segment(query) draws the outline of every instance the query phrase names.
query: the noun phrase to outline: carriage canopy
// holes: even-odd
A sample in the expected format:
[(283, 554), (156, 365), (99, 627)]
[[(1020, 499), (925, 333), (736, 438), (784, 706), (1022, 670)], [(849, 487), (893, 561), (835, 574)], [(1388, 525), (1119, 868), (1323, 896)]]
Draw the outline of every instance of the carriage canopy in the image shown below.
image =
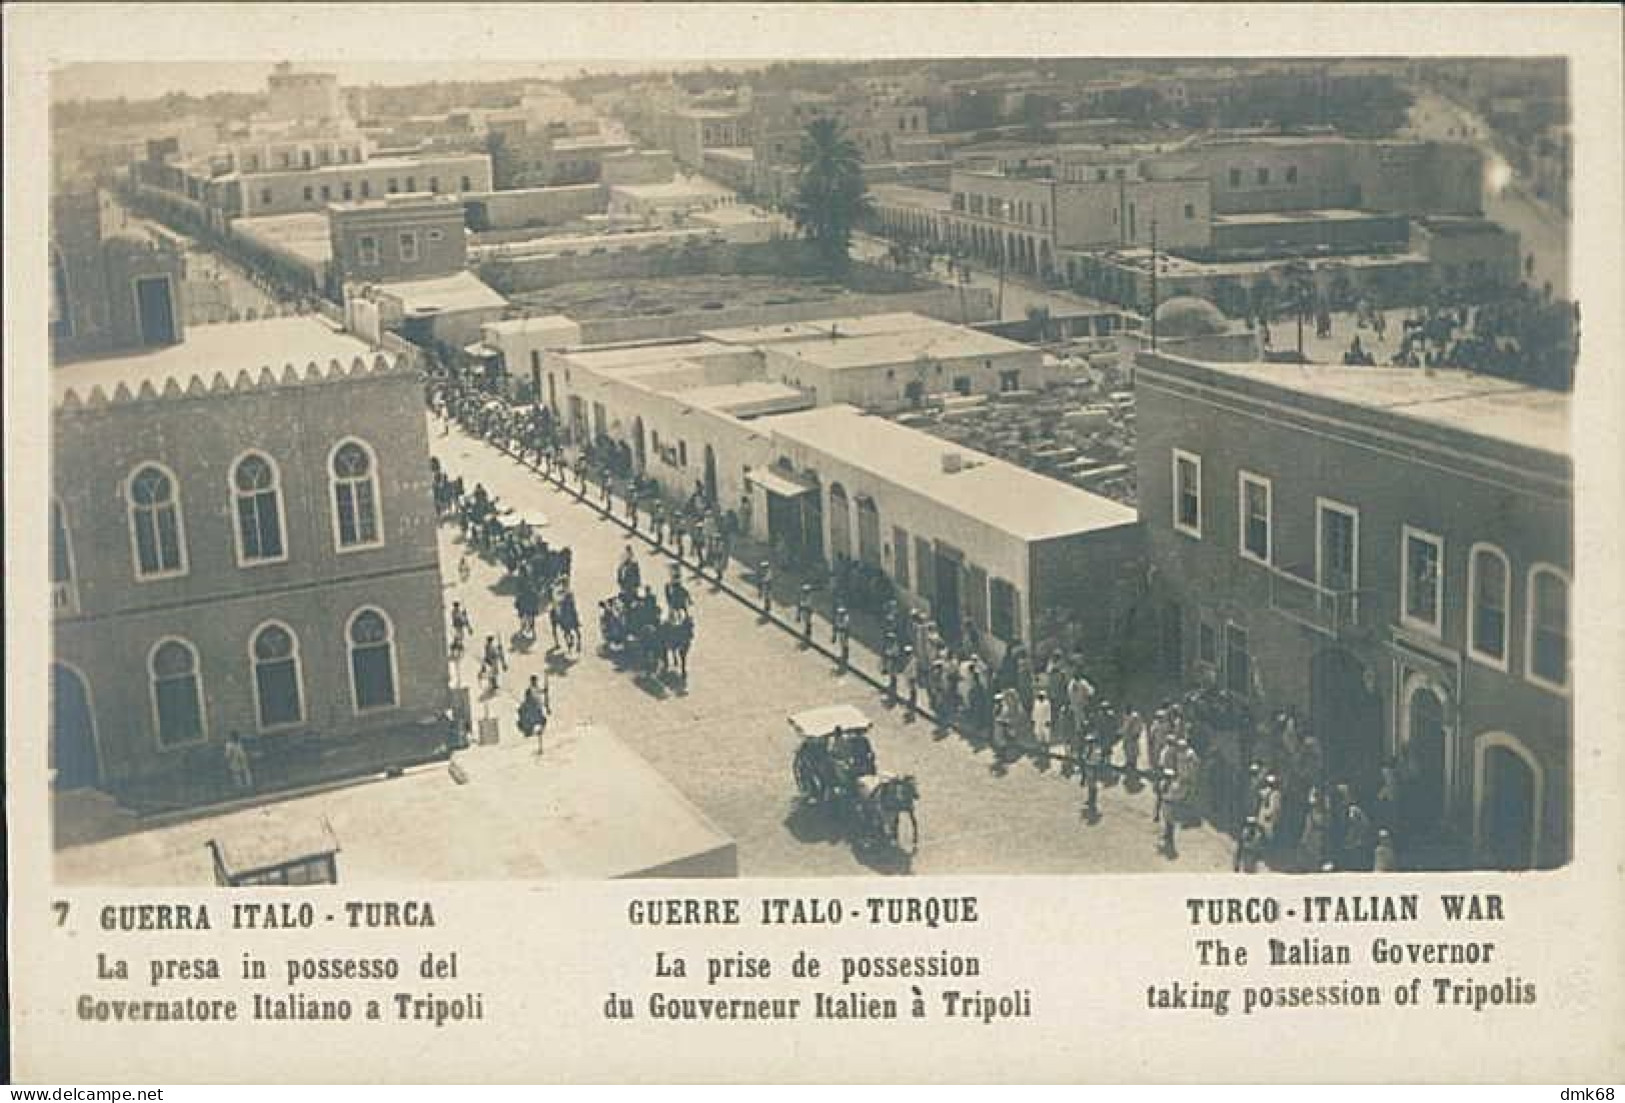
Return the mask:
[(841, 704), (808, 709), (791, 715), (789, 721), (791, 727), (802, 739), (829, 735), (838, 727), (843, 731), (859, 730), (865, 732), (871, 729), (872, 723), (862, 712), (852, 705)]

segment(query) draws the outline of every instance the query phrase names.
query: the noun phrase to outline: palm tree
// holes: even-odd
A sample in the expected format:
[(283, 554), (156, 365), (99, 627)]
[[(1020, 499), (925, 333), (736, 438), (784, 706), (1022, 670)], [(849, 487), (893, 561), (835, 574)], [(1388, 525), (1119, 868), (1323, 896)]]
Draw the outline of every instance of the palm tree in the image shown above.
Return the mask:
[(824, 263), (833, 271), (843, 270), (848, 260), (852, 229), (870, 207), (858, 150), (835, 119), (821, 118), (810, 123), (802, 140), (796, 195), (789, 204), (790, 213), (799, 231), (814, 243)]

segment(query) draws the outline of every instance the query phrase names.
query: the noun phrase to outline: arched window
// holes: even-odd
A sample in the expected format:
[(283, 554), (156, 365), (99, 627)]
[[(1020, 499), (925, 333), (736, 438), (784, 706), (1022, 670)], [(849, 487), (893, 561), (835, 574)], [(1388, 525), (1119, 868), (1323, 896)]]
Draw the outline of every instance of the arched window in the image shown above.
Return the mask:
[(1469, 564), (1470, 618), (1469, 631), (1469, 653), (1475, 658), (1505, 671), (1508, 664), (1508, 613), (1510, 601), (1510, 571), (1506, 555), (1494, 545), (1480, 544), (1472, 548)]
[(285, 625), (274, 622), (262, 626), (253, 636), (250, 649), (259, 728), (266, 729), (300, 723), (303, 719), (301, 678), (297, 639)]
[(1529, 679), (1555, 690), (1566, 690), (1569, 680), (1568, 578), (1551, 565), (1538, 564), (1530, 570), (1528, 592), (1528, 614), (1526, 648), (1526, 669)]
[(347, 632), (349, 643), (352, 693), (355, 710), (359, 712), (393, 707), (396, 703), (395, 660), (392, 639), (392, 624), (380, 610), (365, 607), (351, 616)]
[(155, 464), (147, 464), (138, 469), (128, 482), (127, 493), (132, 540), (132, 550), (138, 579), (158, 578), (184, 574), (186, 569), (183, 523), (176, 481), (167, 470)]
[(273, 461), (260, 453), (248, 453), (237, 462), (232, 472), (232, 488), (235, 504), (238, 565), (285, 561), (286, 555), (283, 532), (283, 514), (278, 471)]
[(50, 505), (50, 576), (52, 587), (52, 611), (56, 612), (73, 609), (76, 595), (73, 584), (74, 575), (71, 542), (64, 513), (59, 500), (52, 498)]
[(174, 746), (198, 741), (204, 738), (205, 728), (197, 652), (189, 642), (171, 638), (157, 644), (148, 657), (157, 739), (162, 746)]
[(342, 443), (333, 451), (330, 461), (333, 490), (334, 522), (336, 546), (340, 552), (380, 545), (382, 541), (382, 526), (379, 516), (376, 465), (372, 450), (360, 441), (350, 440)]

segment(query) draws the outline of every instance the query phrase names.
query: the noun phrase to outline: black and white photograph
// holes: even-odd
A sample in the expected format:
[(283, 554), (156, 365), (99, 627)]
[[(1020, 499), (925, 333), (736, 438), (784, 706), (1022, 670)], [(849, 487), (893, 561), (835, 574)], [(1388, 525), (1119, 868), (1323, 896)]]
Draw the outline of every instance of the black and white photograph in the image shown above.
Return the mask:
[[(52, 113), (52, 778), (59, 872), (83, 883), (298, 883), (339, 879), (1518, 868), (1560, 866), (1570, 853), (1570, 404), (1582, 311), (1567, 291), (1570, 187), (1569, 86), (1563, 59), (902, 60), (603, 69), (563, 62), (495, 80), (472, 64), (443, 79), (351, 82), (316, 58), (280, 62), (222, 85), (209, 66), (61, 70)], [(146, 100), (85, 95), (118, 80), (169, 92)]]
[[(217, 899), (301, 901), (309, 891), (372, 892), (637, 881), (674, 897), (759, 881), (806, 886), (779, 921), (840, 924), (842, 900), (931, 890), (952, 925), (955, 878), (1182, 877), (1166, 908), (1208, 923), (1194, 899), (1325, 891), (1324, 921), (1407, 921), (1430, 884), (1489, 888), (1448, 919), (1502, 920), (1496, 887), (1569, 869), (1583, 847), (1587, 774), (1578, 674), (1600, 606), (1576, 602), (1578, 395), (1614, 358), (1586, 329), (1620, 303), (1580, 299), (1577, 164), (1588, 165), (1575, 60), (1563, 50), (1361, 49), (1370, 36), (1294, 50), (1236, 32), (1206, 49), (1149, 21), (1091, 50), (1088, 18), (993, 55), (876, 37), (847, 52), (827, 33), (798, 52), (682, 34), (615, 57), (492, 32), (498, 50), (341, 50), (323, 39), (323, 5), (263, 5), (291, 28), (261, 54), (45, 59), (44, 131), (8, 141), (8, 170), (47, 192), (38, 270), (39, 316), (7, 315), (42, 348), (44, 493), (7, 497), (48, 542), (49, 612), (37, 626), (35, 769), (10, 784), (45, 795), (49, 893), (240, 891)], [(1337, 963), (1309, 939), (1274, 964)], [(1508, 966), (1505, 1003), (1534, 1002), (1536, 987)], [(478, 25), (486, 8), (425, 4)]]

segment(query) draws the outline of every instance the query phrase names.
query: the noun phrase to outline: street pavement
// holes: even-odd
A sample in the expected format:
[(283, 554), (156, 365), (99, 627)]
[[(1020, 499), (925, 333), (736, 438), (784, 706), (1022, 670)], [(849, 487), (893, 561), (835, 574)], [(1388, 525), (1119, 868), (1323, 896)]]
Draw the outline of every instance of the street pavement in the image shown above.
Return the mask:
[[(512, 594), (500, 581), (500, 570), (473, 557), (469, 583), (458, 582), (456, 568), (462, 549), (452, 526), (441, 527), (446, 603), (460, 599), (474, 617), (475, 639), (458, 675), (465, 684), (474, 680), (479, 640), (498, 631), (511, 651), (501, 694), (487, 703), (475, 694), (476, 717), (489, 708), (510, 729), (518, 695), (530, 675), (548, 671), (553, 708), (549, 732), (567, 731), (584, 722), (609, 728), (737, 841), (742, 876), (782, 876), (881, 873), (971, 874), (1230, 870), (1231, 843), (1207, 826), (1181, 832), (1177, 860), (1156, 854), (1150, 793), (1103, 788), (1098, 822), (1085, 821), (1078, 782), (1024, 760), (1000, 767), (988, 750), (885, 707), (882, 693), (856, 673), (842, 673), (823, 652), (805, 649), (791, 632), (729, 592), (685, 574), (695, 599), (696, 637), (686, 686), (620, 671), (598, 651), (597, 602), (614, 591), (614, 568), (630, 538), (623, 527), (485, 443), (431, 422), (431, 446), (449, 474), (483, 485), (505, 505), (547, 516), (547, 539), (573, 550), (573, 583), (584, 624), (584, 655), (567, 661), (553, 652), (544, 616), (539, 644), (527, 651), (512, 649)], [(921, 792), (919, 849), (912, 861), (856, 845), (826, 816), (799, 808), (790, 766), (796, 744), (786, 717), (804, 708), (842, 703), (855, 705), (876, 723), (871, 735), (881, 771), (915, 774)], [(645, 582), (662, 585), (670, 563), (639, 539), (635, 546)], [(854, 645), (854, 660), (872, 670), (877, 660)], [(748, 592), (734, 564), (728, 585)]]
[(1525, 279), (1537, 290), (1549, 281), (1555, 297), (1560, 299), (1568, 296), (1570, 232), (1569, 220), (1555, 206), (1534, 197), (1529, 183), (1520, 179), (1511, 165), (1495, 147), (1490, 126), (1470, 111), (1433, 92), (1417, 90), (1407, 129), (1418, 137), (1440, 140), (1469, 141), (1482, 151), (1486, 164), (1484, 216), (1518, 233), (1523, 257), (1534, 256), (1534, 270)]

